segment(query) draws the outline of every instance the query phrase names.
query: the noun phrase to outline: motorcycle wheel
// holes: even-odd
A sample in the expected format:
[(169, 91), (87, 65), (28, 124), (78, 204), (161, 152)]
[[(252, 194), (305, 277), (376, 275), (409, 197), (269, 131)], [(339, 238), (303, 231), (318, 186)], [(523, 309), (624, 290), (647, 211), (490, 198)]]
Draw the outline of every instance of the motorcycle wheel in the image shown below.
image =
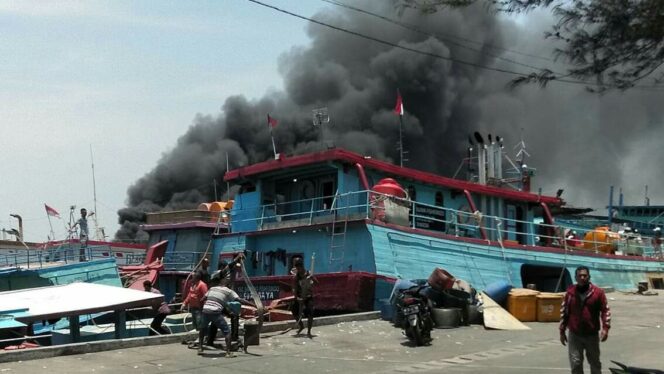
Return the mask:
[(424, 345), (424, 338), (422, 332), (421, 320), (419, 318), (415, 326), (411, 326), (411, 335), (414, 342), (416, 346), (420, 346)]

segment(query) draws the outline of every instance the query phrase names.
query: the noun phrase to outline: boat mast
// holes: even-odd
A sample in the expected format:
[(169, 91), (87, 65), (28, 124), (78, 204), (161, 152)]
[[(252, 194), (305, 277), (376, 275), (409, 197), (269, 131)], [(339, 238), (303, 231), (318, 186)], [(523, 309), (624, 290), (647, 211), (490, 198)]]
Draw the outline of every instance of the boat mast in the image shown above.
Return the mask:
[(93, 220), (95, 227), (95, 238), (98, 240), (105, 240), (105, 235), (103, 235), (103, 228), (99, 227), (97, 218), (98, 216), (97, 206), (96, 189), (96, 182), (94, 168), (94, 164), (92, 148), (91, 143), (90, 145), (91, 167), (92, 171), (93, 191), (93, 207), (94, 211)]

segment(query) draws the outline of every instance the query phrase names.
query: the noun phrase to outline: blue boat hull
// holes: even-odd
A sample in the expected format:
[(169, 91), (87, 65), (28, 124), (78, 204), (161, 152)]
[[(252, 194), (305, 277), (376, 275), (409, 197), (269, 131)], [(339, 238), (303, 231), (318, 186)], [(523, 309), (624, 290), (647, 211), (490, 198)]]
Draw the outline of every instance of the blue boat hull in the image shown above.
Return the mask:
[[(329, 232), (324, 229), (324, 225), (259, 231), (223, 235), (215, 239), (213, 262), (223, 255), (248, 250), (251, 254), (248, 270), (249, 276), (270, 277), (281, 277), (288, 274), (289, 269), (288, 258), (295, 254), (302, 255), (308, 269), (313, 259), (316, 274), (361, 271), (375, 274), (381, 281), (376, 283), (374, 306), (379, 307), (382, 299), (387, 299), (392, 288), (391, 283), (397, 279), (426, 279), (436, 267), (443, 268), (459, 279), (464, 279), (481, 291), (495, 281), (506, 280), (515, 287), (524, 287), (532, 282), (541, 291), (562, 291), (573, 282), (574, 269), (582, 265), (590, 268), (593, 282), (598, 285), (618, 289), (634, 289), (639, 282), (647, 281), (649, 277), (664, 277), (664, 263), (643, 258), (609, 255), (580, 250), (568, 251), (558, 248), (512, 245), (501, 246), (498, 242), (463, 238), (400, 226), (377, 223), (369, 220), (358, 220), (349, 224), (346, 236), (344, 252), (331, 253)], [(283, 261), (267, 257), (277, 249), (284, 251)]]
[(601, 286), (613, 287), (617, 289), (634, 289), (639, 282), (647, 281), (649, 274), (664, 276), (664, 266), (662, 262), (590, 253), (580, 251), (548, 250), (540, 248), (501, 247), (497, 242), (466, 241), (426, 235), (419, 230), (403, 230), (376, 224), (367, 224), (367, 228), (371, 235), (372, 245), (376, 263), (376, 272), (381, 275), (404, 279), (415, 279), (428, 276), (435, 267), (443, 268), (458, 278), (467, 280), (477, 288), (482, 289), (492, 282), (507, 279), (516, 287), (526, 286), (524, 270), (536, 271), (540, 269), (562, 269), (562, 280), (558, 290), (563, 290), (565, 284), (569, 284), (577, 266), (586, 266), (590, 268), (593, 282)]
[(8, 291), (55, 285), (60, 285), (78, 282), (94, 283), (113, 286), (122, 287), (122, 283), (119, 276), (115, 259), (109, 258), (110, 259), (96, 260), (85, 262), (76, 262), (49, 266), (36, 269), (29, 269), (17, 268), (0, 271), (0, 291)]

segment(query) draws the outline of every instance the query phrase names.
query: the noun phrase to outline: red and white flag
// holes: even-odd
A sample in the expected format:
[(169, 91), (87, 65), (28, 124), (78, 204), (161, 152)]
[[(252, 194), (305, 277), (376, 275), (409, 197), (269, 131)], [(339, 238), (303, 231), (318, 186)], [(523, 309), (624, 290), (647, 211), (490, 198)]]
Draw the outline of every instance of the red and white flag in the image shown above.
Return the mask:
[(268, 113), (267, 118), (267, 122), (269, 127), (273, 128), (277, 126), (278, 122), (275, 118), (271, 117)]
[(55, 209), (51, 207), (46, 204), (43, 205), (45, 205), (45, 209), (48, 216), (54, 216), (60, 218), (60, 217), (59, 213)]
[(397, 97), (396, 104), (394, 110), (395, 114), (402, 116), (403, 116), (404, 112), (403, 102), (399, 90), (397, 90)]

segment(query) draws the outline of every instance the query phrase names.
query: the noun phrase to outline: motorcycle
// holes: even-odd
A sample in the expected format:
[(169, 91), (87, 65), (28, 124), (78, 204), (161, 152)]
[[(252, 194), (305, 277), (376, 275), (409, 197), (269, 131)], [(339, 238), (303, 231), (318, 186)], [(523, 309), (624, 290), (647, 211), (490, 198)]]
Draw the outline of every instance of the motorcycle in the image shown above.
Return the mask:
[(610, 361), (620, 367), (618, 368), (609, 368), (612, 374), (664, 374), (664, 371), (656, 369), (651, 369), (632, 367), (628, 366), (616, 361)]
[(405, 333), (409, 340), (417, 346), (424, 345), (431, 342), (431, 331), (433, 327), (433, 320), (431, 314), (431, 302), (421, 291), (425, 288), (421, 286), (416, 286), (401, 293), (397, 300), (397, 310), (398, 318)]

